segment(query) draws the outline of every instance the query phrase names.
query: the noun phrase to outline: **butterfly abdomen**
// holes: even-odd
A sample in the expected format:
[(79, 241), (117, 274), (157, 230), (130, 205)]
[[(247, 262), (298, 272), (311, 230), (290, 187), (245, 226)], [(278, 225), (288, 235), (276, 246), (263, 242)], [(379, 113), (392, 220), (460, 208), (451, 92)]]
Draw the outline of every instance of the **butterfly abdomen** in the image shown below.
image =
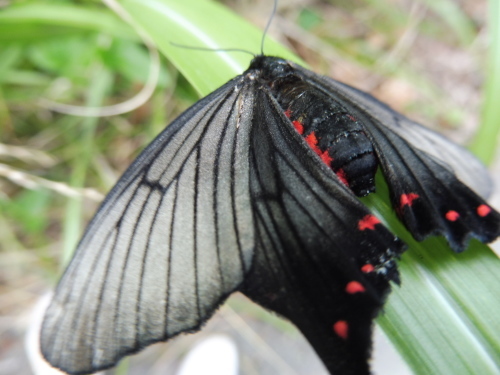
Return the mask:
[(378, 163), (372, 144), (364, 132), (363, 125), (339, 103), (323, 94), (318, 90), (298, 77), (289, 76), (275, 80), (272, 85), (273, 93), (284, 112), (296, 129), (304, 138), (308, 144), (337, 175), (343, 183), (347, 186), (358, 196), (364, 196), (375, 191), (374, 178)]

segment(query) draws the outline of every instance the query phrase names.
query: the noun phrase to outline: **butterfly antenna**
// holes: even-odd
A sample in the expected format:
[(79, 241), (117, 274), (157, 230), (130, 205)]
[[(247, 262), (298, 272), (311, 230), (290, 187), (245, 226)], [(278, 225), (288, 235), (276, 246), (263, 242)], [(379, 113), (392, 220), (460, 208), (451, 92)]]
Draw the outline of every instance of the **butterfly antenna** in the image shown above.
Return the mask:
[(273, 4), (273, 9), (271, 14), (269, 18), (262, 37), (261, 46), (261, 55), (264, 55), (264, 44), (266, 36), (271, 24), (272, 20), (273, 20), (277, 10), (277, 6), (278, 0), (275, 0)]

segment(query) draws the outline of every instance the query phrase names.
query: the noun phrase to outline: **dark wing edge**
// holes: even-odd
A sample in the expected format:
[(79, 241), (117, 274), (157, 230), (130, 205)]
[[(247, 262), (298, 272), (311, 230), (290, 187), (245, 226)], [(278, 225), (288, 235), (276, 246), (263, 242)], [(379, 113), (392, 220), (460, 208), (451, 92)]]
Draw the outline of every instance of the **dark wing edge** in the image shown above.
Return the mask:
[(256, 302), (291, 320), (303, 333), (315, 349), (331, 373), (354, 374), (368, 374), (373, 320), (382, 307), (390, 290), (389, 280), (399, 282), (396, 260), (404, 249), (404, 244), (388, 231), (317, 156), (294, 129), (271, 96), (262, 90), (258, 94), (259, 110), (255, 114), (251, 137), (250, 162), (252, 204), (255, 215), (257, 245), (253, 267), (246, 278), (242, 291)]
[(149, 145), (129, 168), (106, 198), (80, 241), (74, 257), (59, 283), (42, 325), (41, 346), (43, 355), (54, 366), (72, 374), (84, 374), (111, 367), (123, 356), (136, 352), (153, 342), (164, 341), (180, 333), (198, 330), (214, 311), (243, 281), (245, 272), (250, 268), (254, 249), (254, 227), (250, 205), (248, 172), (249, 116), (241, 116), (241, 108), (252, 108), (253, 95), (238, 89), (238, 77), (193, 106), (169, 126)]
[(374, 146), (390, 191), (392, 203), (398, 215), (415, 238), (420, 241), (430, 235), (444, 235), (455, 252), (464, 251), (472, 237), (486, 243), (490, 242), (500, 235), (500, 215), (483, 200), (490, 194), (492, 187), (491, 179), (486, 168), (467, 150), (453, 143), (442, 136), (410, 120), (368, 94), (327, 77), (321, 76), (294, 65), (310, 82), (328, 95), (341, 102), (364, 127)]

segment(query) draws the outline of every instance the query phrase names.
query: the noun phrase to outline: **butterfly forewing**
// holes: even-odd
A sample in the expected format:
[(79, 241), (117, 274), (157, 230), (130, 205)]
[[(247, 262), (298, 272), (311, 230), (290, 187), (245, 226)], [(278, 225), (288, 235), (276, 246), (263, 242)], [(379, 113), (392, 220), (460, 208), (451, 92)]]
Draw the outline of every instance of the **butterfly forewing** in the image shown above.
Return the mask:
[(42, 350), (51, 363), (71, 373), (85, 373), (111, 366), (122, 356), (155, 341), (164, 340), (181, 332), (197, 329), (223, 300), (242, 283), (245, 272), (249, 269), (254, 245), (254, 229), (249, 197), (248, 148), (249, 118), (241, 115), (245, 105), (251, 105), (252, 95), (236, 89), (236, 82), (232, 82), (195, 105), (163, 132), (139, 157), (112, 190), (84, 234), (74, 257), (58, 286), (53, 300), (47, 311), (42, 333)]

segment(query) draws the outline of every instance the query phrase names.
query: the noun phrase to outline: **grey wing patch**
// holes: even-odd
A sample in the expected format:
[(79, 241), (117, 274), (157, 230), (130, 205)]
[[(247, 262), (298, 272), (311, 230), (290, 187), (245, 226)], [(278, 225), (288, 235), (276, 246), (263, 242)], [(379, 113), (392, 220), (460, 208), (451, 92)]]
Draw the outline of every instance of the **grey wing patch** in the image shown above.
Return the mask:
[(293, 64), (296, 69), (315, 83), (318, 88), (340, 99), (347, 99), (352, 102), (352, 106), (372, 117), (375, 121), (370, 121), (375, 126), (387, 128), (401, 137), (413, 147), (430, 155), (434, 161), (456, 175), (461, 182), (468, 186), (483, 198), (487, 198), (492, 193), (492, 180), (486, 168), (474, 155), (464, 148), (450, 141), (443, 136), (411, 120), (390, 108), (387, 104), (381, 102), (372, 96), (359, 90), (330, 78), (313, 73), (297, 65)]
[(181, 332), (197, 330), (220, 303), (242, 283), (245, 273), (250, 269), (254, 245), (253, 220), (249, 202), (248, 142), (251, 119), (240, 115), (243, 107), (247, 112), (253, 103), (253, 95), (235, 89), (234, 84), (217, 91), (195, 105), (170, 126), (143, 152), (115, 186), (88, 227), (67, 270), (60, 281), (43, 323), (41, 341), (42, 351), (51, 364), (70, 373), (83, 374), (112, 366), (124, 355), (137, 351), (150, 343), (167, 339)]

